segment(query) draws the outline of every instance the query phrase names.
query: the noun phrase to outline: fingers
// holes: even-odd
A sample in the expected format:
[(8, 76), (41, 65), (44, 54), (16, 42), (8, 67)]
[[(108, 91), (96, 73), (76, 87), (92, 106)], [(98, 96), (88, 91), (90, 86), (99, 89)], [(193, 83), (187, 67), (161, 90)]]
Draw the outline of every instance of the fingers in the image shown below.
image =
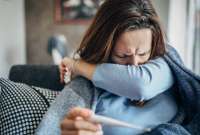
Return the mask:
[(63, 83), (65, 79), (64, 75), (65, 77), (65, 73), (68, 72), (68, 71), (66, 71), (66, 68), (69, 70), (69, 77), (70, 76), (72, 75), (70, 74), (72, 70), (72, 66), (74, 62), (74, 60), (72, 58), (66, 57), (64, 59), (63, 57), (63, 61), (62, 59), (60, 66), (59, 64), (60, 78), (60, 82)]
[(60, 82), (63, 83), (64, 83), (64, 74), (63, 76), (64, 72), (64, 68), (66, 67), (62, 64), (62, 61), (61, 64), (59, 66), (60, 78)]
[(63, 64), (62, 63), (59, 65), (60, 77), (60, 82), (63, 83), (64, 83), (64, 81), (65, 77), (64, 77), (66, 73), (69, 74), (70, 74), (70, 72), (68, 68)]
[(83, 118), (84, 119), (88, 119), (90, 117), (92, 117), (90, 116), (94, 113), (90, 110), (85, 108), (76, 107), (72, 109), (71, 109), (68, 114), (67, 117), (67, 118), (72, 119), (74, 119), (79, 116)]
[(103, 132), (102, 131), (94, 132), (84, 130), (80, 130), (78, 131), (67, 131), (61, 132), (61, 135), (103, 135)]
[(91, 123), (91, 122), (83, 120), (76, 120), (64, 119), (61, 124), (61, 129), (62, 131), (66, 131), (81, 130), (87, 130), (95, 132), (101, 130), (101, 127), (99, 125)]
[(88, 117), (89, 119), (93, 113), (91, 110), (84, 108), (76, 107), (72, 109), (71, 109), (67, 115), (61, 123), (61, 134), (64, 135), (103, 135), (102, 130), (102, 128), (100, 124), (93, 123), (89, 121), (87, 121)]
[(70, 72), (68, 68), (66, 68), (66, 72), (61, 76), (64, 77), (64, 81), (66, 84), (71, 81), (71, 70)]

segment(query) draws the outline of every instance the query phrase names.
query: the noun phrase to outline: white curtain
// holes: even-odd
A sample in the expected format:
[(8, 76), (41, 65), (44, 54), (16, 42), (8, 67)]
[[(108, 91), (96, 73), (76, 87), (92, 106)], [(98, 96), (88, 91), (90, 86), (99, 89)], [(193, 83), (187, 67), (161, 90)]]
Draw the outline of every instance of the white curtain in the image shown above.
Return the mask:
[(200, 0), (195, 0), (195, 7), (194, 22), (194, 26), (195, 24), (194, 31), (194, 48), (193, 53), (194, 51), (193, 55), (194, 59), (193, 60), (193, 66), (194, 72), (197, 72), (195, 73), (200, 74)]
[(187, 61), (187, 66), (195, 72), (200, 75), (200, 0), (188, 0), (189, 4), (189, 10), (187, 20), (188, 18), (188, 23), (187, 40), (187, 49), (186, 47), (187, 53), (186, 59)]

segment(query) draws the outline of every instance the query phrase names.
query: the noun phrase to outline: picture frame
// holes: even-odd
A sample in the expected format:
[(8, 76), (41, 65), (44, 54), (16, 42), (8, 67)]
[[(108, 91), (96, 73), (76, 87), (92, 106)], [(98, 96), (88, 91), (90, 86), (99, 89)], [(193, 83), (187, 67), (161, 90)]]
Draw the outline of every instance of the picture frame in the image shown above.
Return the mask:
[(92, 22), (91, 21), (95, 15), (98, 9), (103, 2), (103, 0), (55, 0), (55, 21), (56, 23), (65, 24), (86, 24), (90, 22)]

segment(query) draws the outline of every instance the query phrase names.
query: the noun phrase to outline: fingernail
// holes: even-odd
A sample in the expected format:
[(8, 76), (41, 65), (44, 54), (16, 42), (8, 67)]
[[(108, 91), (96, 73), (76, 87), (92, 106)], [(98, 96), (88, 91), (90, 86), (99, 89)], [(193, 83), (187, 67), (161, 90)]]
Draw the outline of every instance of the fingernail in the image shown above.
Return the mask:
[(99, 135), (103, 135), (103, 131), (98, 131), (97, 134)]
[(99, 124), (97, 124), (98, 130), (102, 130), (102, 126)]
[(88, 111), (87, 114), (88, 117), (90, 117), (95, 114), (94, 113), (93, 111)]
[(83, 120), (83, 118), (79, 116), (78, 117), (77, 115), (76, 120)]

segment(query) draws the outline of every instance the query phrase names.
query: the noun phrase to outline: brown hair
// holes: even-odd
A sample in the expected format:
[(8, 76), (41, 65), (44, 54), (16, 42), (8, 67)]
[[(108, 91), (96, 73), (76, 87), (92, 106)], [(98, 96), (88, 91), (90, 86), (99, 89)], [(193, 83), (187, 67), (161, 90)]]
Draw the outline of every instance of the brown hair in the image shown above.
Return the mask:
[(151, 59), (155, 57), (164, 55), (165, 51), (164, 34), (159, 22), (159, 18), (150, 0), (106, 0), (102, 5), (98, 11), (93, 21), (82, 40), (81, 44), (77, 51), (81, 58), (87, 62), (96, 64), (99, 63), (103, 63), (108, 62), (114, 47), (116, 41), (123, 32), (133, 30), (146, 28), (150, 28), (152, 32), (152, 42)]

